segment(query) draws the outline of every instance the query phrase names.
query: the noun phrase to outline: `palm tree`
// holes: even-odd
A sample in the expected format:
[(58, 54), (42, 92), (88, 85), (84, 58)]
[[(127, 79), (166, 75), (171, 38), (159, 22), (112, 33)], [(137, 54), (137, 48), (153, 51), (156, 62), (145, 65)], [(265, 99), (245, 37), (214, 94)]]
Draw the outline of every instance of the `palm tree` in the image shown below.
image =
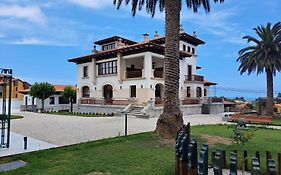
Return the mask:
[(239, 51), (239, 57), (236, 62), (240, 62), (239, 70), (241, 74), (248, 72), (248, 75), (255, 71), (258, 75), (266, 71), (267, 90), (267, 94), (266, 109), (267, 115), (274, 116), (273, 99), (273, 78), (276, 74), (276, 71), (280, 72), (281, 68), (281, 22), (277, 22), (273, 27), (269, 22), (266, 26), (259, 26), (254, 29), (259, 38), (259, 40), (251, 36), (244, 36), (243, 39), (247, 39), (248, 43), (252, 43), (255, 44), (244, 48)]
[[(180, 18), (180, 14), (182, 2), (181, 0), (123, 0), (112, 0), (117, 7), (119, 9), (123, 1), (127, 5), (132, 1), (132, 15), (135, 16), (137, 9), (141, 10), (144, 5), (146, 5), (146, 11), (153, 17), (155, 13), (157, 4), (161, 13), (165, 10), (165, 39), (164, 78), (164, 95), (165, 97), (163, 111), (157, 122), (156, 132), (161, 135), (168, 138), (176, 137), (177, 132), (183, 123), (182, 113), (179, 107), (179, 75), (180, 71), (179, 66), (179, 60), (180, 56), (179, 51), (179, 40)], [(186, 4), (189, 9), (193, 9), (194, 12), (196, 12), (200, 6), (203, 6), (206, 12), (210, 12), (210, 5), (209, 0), (186, 0)], [(214, 2), (223, 2), (223, 0), (214, 0)]]

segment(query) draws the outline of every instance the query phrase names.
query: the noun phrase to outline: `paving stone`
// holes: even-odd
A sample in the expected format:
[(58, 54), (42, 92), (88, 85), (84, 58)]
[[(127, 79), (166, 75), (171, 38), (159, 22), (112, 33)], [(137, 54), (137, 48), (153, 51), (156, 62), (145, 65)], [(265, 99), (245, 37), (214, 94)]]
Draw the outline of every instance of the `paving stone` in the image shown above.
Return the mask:
[(16, 161), (10, 162), (8, 163), (0, 164), (0, 172), (4, 172), (8, 171), (22, 167), (26, 166), (27, 164), (27, 163), (21, 160)]

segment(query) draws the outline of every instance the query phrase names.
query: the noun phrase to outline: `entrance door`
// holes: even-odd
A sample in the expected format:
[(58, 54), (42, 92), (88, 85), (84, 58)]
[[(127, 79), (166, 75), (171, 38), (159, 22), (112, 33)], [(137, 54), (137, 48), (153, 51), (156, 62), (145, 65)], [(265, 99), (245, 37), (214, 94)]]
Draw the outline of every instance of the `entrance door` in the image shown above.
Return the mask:
[(103, 88), (103, 93), (106, 104), (111, 104), (112, 103), (113, 93), (113, 89), (111, 85), (105, 85)]

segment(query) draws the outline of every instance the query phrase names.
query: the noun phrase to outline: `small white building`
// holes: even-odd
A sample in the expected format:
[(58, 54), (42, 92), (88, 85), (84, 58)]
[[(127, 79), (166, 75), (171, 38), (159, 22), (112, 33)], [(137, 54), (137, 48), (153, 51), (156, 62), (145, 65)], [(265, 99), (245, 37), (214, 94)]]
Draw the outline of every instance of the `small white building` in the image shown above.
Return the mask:
[[(77, 95), (78, 105), (81, 109), (84, 106), (93, 107), (99, 105), (128, 105), (143, 106), (142, 112), (146, 109), (155, 109), (155, 106), (161, 106), (163, 103), (163, 95), (164, 81), (163, 77), (164, 65), (164, 51), (165, 37), (160, 37), (156, 32), (153, 39), (149, 39), (149, 34), (144, 34), (144, 40), (140, 42), (136, 42), (128, 39), (117, 36), (106, 38), (93, 43), (100, 46), (98, 51), (95, 45), (91, 54), (67, 60), (77, 64)], [(197, 65), (197, 46), (204, 44), (205, 42), (196, 37), (195, 34), (192, 36), (182, 31), (179, 35), (180, 37), (180, 65), (179, 96), (182, 106), (187, 105), (197, 105), (195, 110), (190, 111), (186, 113), (201, 113), (202, 104), (205, 103), (211, 104), (212, 101), (209, 98), (209, 87), (217, 84), (205, 80), (203, 76), (197, 74), (197, 70), (202, 68)], [(154, 107), (147, 107), (151, 105)], [(223, 104), (221, 109), (223, 111)]]
[[(55, 89), (55, 94), (44, 100), (44, 110), (47, 111), (51, 112), (66, 111), (70, 110), (70, 105), (69, 101), (61, 96), (61, 92), (63, 91), (65, 87), (72, 87), (75, 91), (76, 87), (75, 86), (69, 85), (53, 85)], [(34, 98), (28, 94), (30, 89), (25, 90), (20, 91), (24, 96), (23, 100), (23, 104), (21, 106), (21, 110), (24, 111), (31, 111), (35, 112), (40, 110), (42, 106), (41, 99), (35, 98)]]

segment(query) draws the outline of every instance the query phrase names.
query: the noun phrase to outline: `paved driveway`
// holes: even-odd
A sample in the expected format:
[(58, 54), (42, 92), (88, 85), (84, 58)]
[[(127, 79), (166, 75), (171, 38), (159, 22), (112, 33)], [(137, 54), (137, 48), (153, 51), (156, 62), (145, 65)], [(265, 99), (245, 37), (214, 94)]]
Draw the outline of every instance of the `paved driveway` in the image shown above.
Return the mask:
[[(80, 117), (55, 115), (47, 114), (42, 114), (25, 112), (19, 114), (24, 116), (24, 119), (12, 120), (11, 126), (11, 130), (14, 132), (41, 140), (58, 146), (62, 146), (67, 145), (94, 140), (111, 137), (113, 137), (124, 134), (124, 117)], [(128, 133), (130, 134), (143, 132), (148, 131), (152, 131), (155, 129), (157, 120), (156, 118), (148, 119), (142, 119), (134, 117), (128, 116)], [(218, 115), (191, 115), (183, 118), (185, 122), (189, 122), (193, 125), (202, 124), (208, 124), (221, 123), (222, 114)]]

